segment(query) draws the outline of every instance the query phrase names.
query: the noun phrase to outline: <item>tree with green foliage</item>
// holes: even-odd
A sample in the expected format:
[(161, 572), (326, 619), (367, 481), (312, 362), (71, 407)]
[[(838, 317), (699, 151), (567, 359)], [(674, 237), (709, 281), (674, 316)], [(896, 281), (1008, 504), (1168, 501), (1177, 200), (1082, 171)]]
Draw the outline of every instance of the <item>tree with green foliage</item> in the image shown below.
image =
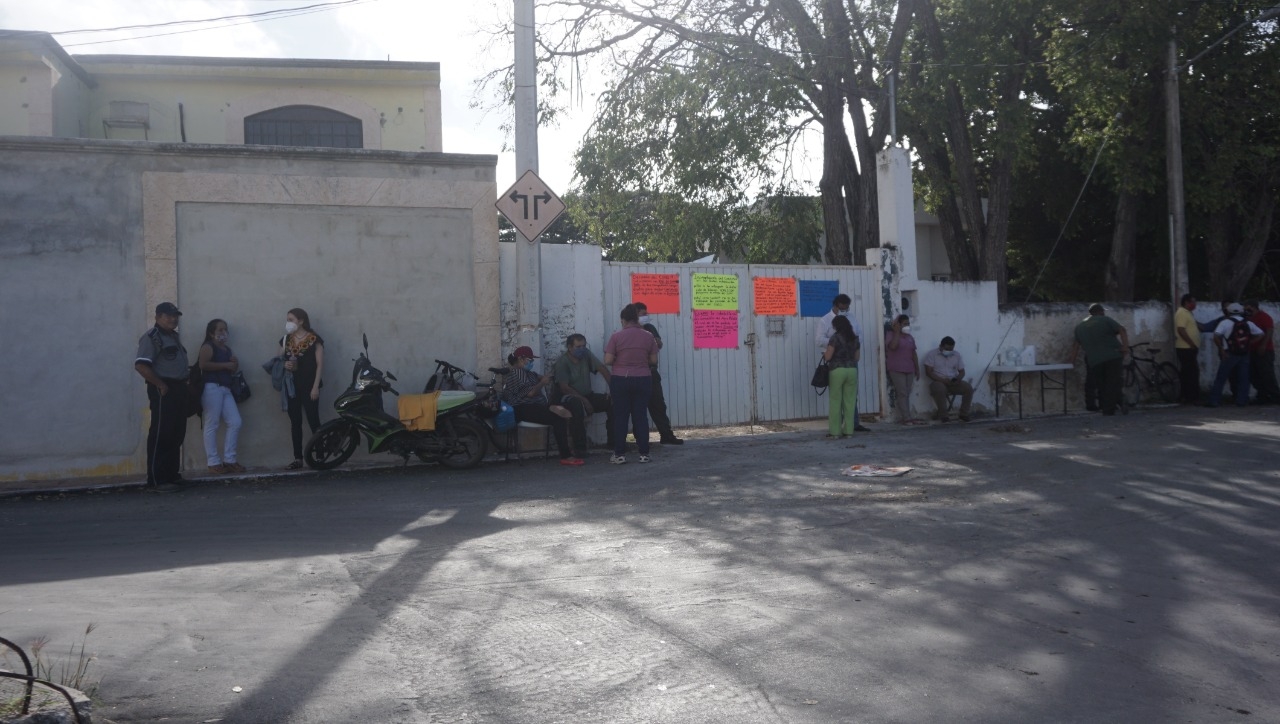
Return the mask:
[[(1106, 273), (1107, 299), (1132, 300), (1139, 287), (1139, 256), (1154, 262), (1143, 265), (1143, 277), (1157, 273), (1168, 283), (1167, 209), (1161, 197), (1166, 190), (1164, 96), (1168, 42), (1175, 39), (1185, 61), (1236, 29), (1240, 30), (1179, 75), (1189, 252), (1195, 262), (1190, 265), (1192, 292), (1212, 298), (1238, 297), (1256, 270), (1269, 239), (1275, 238), (1271, 222), (1279, 192), (1277, 172), (1280, 129), (1275, 109), (1280, 101), (1280, 70), (1275, 21), (1252, 23), (1271, 3), (1254, 1), (1151, 3), (1116, 3), (1099, 0), (1073, 0), (1056, 7), (1057, 24), (1049, 42), (1049, 54), (1057, 58), (1048, 71), (1071, 110), (1070, 124), (1074, 143), (1093, 152), (1108, 140), (1099, 157), (1105, 180), (1116, 195), (1114, 230)], [(1139, 235), (1149, 238), (1165, 235), (1164, 245), (1139, 246)], [(1167, 287), (1153, 296), (1168, 296)]]
[[(671, 192), (727, 212), (747, 189), (765, 197), (788, 192), (783, 180), (750, 185), (733, 172), (756, 168), (759, 152), (737, 142), (755, 140), (767, 154), (791, 146), (798, 125), (817, 123), (823, 131), (823, 173), (819, 184), (827, 262), (841, 265), (861, 261), (867, 248), (878, 246), (878, 200), (875, 167), (887, 128), (885, 74), (878, 69), (897, 60), (909, 26), (914, 0), (655, 0), (642, 6), (625, 0), (549, 0), (539, 5), (543, 76), (560, 76), (562, 66), (586, 58), (606, 58), (614, 63), (613, 90), (601, 102), (593, 143), (578, 160), (592, 174), (592, 164), (605, 164), (609, 171), (596, 175), (632, 175), (631, 184), (609, 182), (620, 194), (660, 195)], [(507, 71), (496, 71), (486, 79), (492, 83), (511, 77)], [(711, 200), (686, 193), (695, 183)], [(587, 196), (608, 202), (596, 189), (583, 189)], [(742, 158), (718, 158), (733, 152), (744, 152)], [(607, 137), (615, 133), (627, 137), (616, 143)], [(644, 107), (637, 119), (630, 114)]]

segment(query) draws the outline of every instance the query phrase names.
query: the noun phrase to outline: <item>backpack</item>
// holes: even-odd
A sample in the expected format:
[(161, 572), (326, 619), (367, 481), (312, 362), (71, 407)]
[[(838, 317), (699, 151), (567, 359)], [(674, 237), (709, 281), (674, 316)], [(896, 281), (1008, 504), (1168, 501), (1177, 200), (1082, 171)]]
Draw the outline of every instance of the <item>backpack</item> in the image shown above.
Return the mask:
[(1236, 318), (1231, 332), (1229, 336), (1226, 340), (1226, 347), (1228, 352), (1233, 355), (1245, 355), (1249, 353), (1252, 339), (1252, 335), (1249, 328), (1249, 322), (1241, 318)]

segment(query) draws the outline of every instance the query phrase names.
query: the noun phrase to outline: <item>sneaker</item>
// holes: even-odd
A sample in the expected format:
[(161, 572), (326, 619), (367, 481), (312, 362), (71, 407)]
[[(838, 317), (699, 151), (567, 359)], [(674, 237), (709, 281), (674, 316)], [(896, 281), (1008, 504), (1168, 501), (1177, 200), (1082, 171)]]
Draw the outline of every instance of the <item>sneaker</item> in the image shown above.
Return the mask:
[(855, 427), (855, 432), (870, 432), (870, 429), (858, 423)]
[(672, 437), (660, 439), (660, 444), (667, 445), (680, 445), (684, 444), (684, 440), (677, 437), (672, 436)]
[(246, 472), (246, 468), (237, 462), (233, 462), (229, 463), (224, 463), (224, 466), (227, 467), (229, 472), (236, 473), (242, 473)]
[(212, 473), (217, 474), (225, 474), (231, 472), (230, 466), (226, 464), (218, 464), (214, 465), (208, 466), (208, 470)]
[(627, 461), (625, 455), (612, 455), (609, 462), (612, 464), (625, 464)]
[(173, 482), (161, 483), (148, 486), (148, 492), (164, 494), (177, 492), (181, 489), (180, 485)]
[(959, 414), (958, 419), (963, 422), (970, 422), (971, 418), (967, 415), (960, 415)]
[(580, 458), (576, 457), (569, 457), (560, 459), (560, 464), (568, 466), (580, 466), (585, 464), (585, 461)]
[(650, 455), (640, 454), (638, 460), (639, 463), (649, 463), (651, 460)]

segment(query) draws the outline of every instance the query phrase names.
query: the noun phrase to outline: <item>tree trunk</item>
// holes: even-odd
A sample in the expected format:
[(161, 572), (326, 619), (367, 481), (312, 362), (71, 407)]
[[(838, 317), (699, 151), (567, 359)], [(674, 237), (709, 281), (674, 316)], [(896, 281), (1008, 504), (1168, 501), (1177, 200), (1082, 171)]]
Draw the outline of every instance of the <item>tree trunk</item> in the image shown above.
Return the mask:
[(977, 281), (979, 277), (978, 259), (974, 251), (974, 246), (968, 239), (951, 183), (950, 161), (945, 148), (934, 142), (926, 132), (921, 131), (914, 140), (927, 174), (934, 188), (941, 190), (941, 201), (936, 211), (940, 221), (940, 231), (947, 254), (953, 281)]
[(1228, 210), (1222, 209), (1208, 215), (1208, 219), (1205, 240), (1205, 250), (1207, 259), (1208, 295), (1210, 299), (1217, 300), (1234, 299), (1235, 295), (1230, 289), (1230, 261), (1231, 215)]
[(1205, 245), (1207, 258), (1210, 298), (1238, 300), (1257, 269), (1270, 237), (1277, 200), (1274, 189), (1280, 180), (1280, 164), (1265, 172), (1262, 179), (1250, 184), (1251, 198), (1243, 199), (1239, 205), (1210, 213)]
[(848, 140), (843, 128), (843, 96), (835, 79), (829, 76), (822, 89), (823, 118), (819, 120), (823, 127), (823, 173), (819, 183), (822, 205), (824, 230), (826, 235), (825, 261), (832, 265), (851, 265), (852, 261), (844, 193), (846, 173), (845, 164), (842, 159), (849, 154)]
[(1140, 204), (1138, 197), (1132, 192), (1121, 190), (1118, 197), (1111, 248), (1105, 275), (1105, 300), (1111, 302), (1129, 302), (1134, 300), (1134, 291), (1136, 271), (1135, 251), (1138, 225), (1138, 215)]

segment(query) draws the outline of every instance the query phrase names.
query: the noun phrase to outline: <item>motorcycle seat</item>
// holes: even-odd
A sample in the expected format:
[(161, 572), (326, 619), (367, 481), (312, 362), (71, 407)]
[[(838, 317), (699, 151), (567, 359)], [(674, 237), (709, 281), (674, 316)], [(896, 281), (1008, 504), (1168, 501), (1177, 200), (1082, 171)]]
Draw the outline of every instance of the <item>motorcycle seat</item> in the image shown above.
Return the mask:
[(437, 413), (446, 411), (472, 401), (476, 398), (476, 393), (468, 391), (441, 391), (437, 406)]

